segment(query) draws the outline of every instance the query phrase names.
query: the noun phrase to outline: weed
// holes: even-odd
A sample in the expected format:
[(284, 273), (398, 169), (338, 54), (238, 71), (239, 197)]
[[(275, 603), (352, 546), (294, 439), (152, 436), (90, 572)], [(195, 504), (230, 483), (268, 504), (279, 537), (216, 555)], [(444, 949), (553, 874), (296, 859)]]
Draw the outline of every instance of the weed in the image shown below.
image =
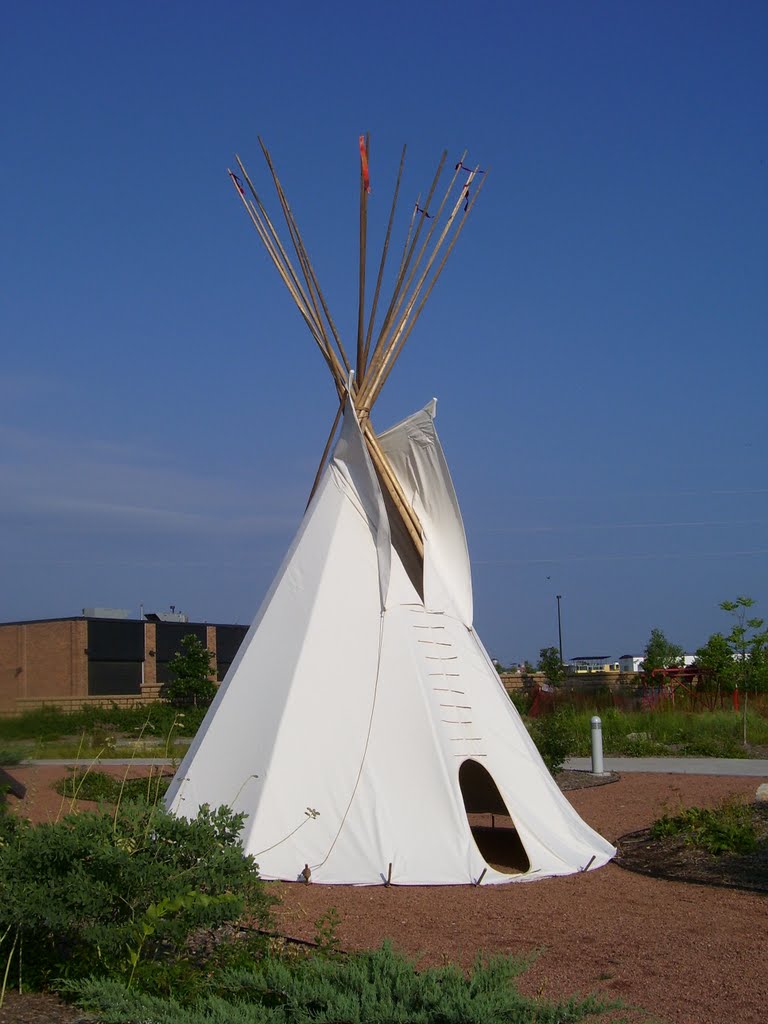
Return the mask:
[(338, 952), (340, 941), (337, 934), (341, 919), (335, 907), (331, 907), (315, 921), (315, 942), (320, 953), (324, 955), (332, 955)]
[(159, 774), (154, 777), (151, 771), (146, 777), (131, 779), (118, 779), (104, 772), (93, 770), (84, 773), (80, 766), (70, 769), (71, 774), (55, 783), (54, 789), (67, 798), (118, 803), (122, 797), (128, 800), (144, 800), (150, 803), (155, 791), (160, 797), (167, 791), (169, 779)]
[(660, 838), (681, 835), (687, 844), (701, 848), (716, 856), (724, 854), (749, 854), (757, 848), (757, 833), (754, 825), (752, 808), (748, 805), (728, 800), (716, 808), (708, 809), (693, 807), (682, 810), (674, 816), (664, 815), (651, 826), (651, 838)]

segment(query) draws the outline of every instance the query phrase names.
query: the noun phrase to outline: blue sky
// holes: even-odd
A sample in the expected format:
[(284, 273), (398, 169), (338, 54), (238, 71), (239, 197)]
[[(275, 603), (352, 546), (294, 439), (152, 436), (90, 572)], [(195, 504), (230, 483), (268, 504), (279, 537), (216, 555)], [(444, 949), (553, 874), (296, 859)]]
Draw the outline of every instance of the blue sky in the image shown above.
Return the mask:
[(744, 592), (768, 613), (767, 337), (768, 140), (766, 136), (768, 7), (762, 3), (427, 3), (275, 5), (132, 2), (13, 5), (5, 11), (0, 50), (0, 218), (0, 339), (0, 620), (73, 615), (86, 605), (185, 609), (196, 620), (250, 622), (296, 528), (335, 407), (329, 376), (232, 192), (225, 171), (238, 151), (267, 193), (256, 137), (262, 134), (272, 151), (336, 319), (348, 338), (356, 318), (358, 133), (371, 131), (370, 244), (382, 240), (401, 144), (409, 145), (404, 197), (426, 187), (442, 149), (492, 168), (487, 186), (376, 411), (382, 428), (437, 395), (438, 423), (462, 505), (474, 565), (476, 624), (491, 653), (505, 661), (536, 657), (541, 646), (557, 642), (556, 594), (562, 594), (565, 655), (640, 652), (655, 625), (690, 650), (725, 623), (717, 602)]

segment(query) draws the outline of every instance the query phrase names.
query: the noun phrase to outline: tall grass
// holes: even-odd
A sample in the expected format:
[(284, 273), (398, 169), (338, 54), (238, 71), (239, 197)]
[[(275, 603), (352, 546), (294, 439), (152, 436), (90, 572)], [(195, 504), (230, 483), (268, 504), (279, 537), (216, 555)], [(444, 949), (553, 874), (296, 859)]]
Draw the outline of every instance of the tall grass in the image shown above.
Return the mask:
[[(750, 755), (742, 743), (742, 716), (732, 711), (694, 712), (670, 710), (625, 712), (612, 708), (599, 710), (601, 720), (605, 754), (639, 756), (666, 753), (696, 756), (743, 757)], [(559, 712), (570, 724), (572, 753), (576, 756), (588, 756), (591, 748), (590, 718), (597, 711), (564, 709)], [(762, 746), (768, 744), (768, 719), (751, 710), (748, 716), (748, 733), (750, 744)]]
[[(191, 738), (199, 727), (205, 711), (188, 707), (183, 716), (174, 708), (162, 702), (133, 708), (87, 708), (71, 714), (48, 706), (14, 718), (0, 719), (0, 749), (7, 764), (23, 758), (72, 758), (79, 749), (83, 758), (135, 756), (139, 753), (178, 757), (185, 753), (186, 743), (175, 744), (175, 736)], [(604, 749), (607, 754), (649, 755), (663, 752), (687, 755), (744, 757), (749, 753), (741, 741), (741, 715), (731, 710), (699, 711), (664, 708), (653, 710), (625, 711), (610, 705), (611, 695), (607, 692), (595, 694), (556, 694), (557, 718), (563, 718), (572, 756), (587, 756), (590, 751), (590, 718), (597, 713), (603, 720)], [(768, 746), (768, 698), (751, 700), (747, 719), (749, 744), (755, 746)], [(524, 715), (527, 711), (528, 698), (512, 695)]]
[(171, 729), (182, 735), (193, 736), (201, 723), (205, 710), (191, 707), (186, 709), (183, 720), (177, 721), (178, 709), (163, 702), (124, 709), (116, 706), (101, 708), (86, 708), (73, 712), (65, 712), (53, 706), (45, 706), (16, 717), (0, 718), (0, 741), (13, 740), (53, 741), (68, 737), (94, 733), (110, 733), (137, 734), (144, 730), (159, 736), (166, 736)]

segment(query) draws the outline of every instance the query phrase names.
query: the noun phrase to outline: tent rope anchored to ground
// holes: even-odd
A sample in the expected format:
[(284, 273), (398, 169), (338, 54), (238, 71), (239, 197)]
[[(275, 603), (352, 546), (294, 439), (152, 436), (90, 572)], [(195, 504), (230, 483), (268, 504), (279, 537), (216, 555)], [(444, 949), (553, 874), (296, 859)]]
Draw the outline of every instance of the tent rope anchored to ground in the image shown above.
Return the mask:
[(527, 880), (599, 867), (613, 856), (613, 848), (582, 821), (554, 784), (474, 630), (470, 565), (463, 523), (445, 457), (434, 427), (435, 401), (383, 433), (374, 432), (370, 414), (437, 281), (486, 180), (487, 171), (466, 165), (463, 153), (440, 190), (447, 154), (442, 156), (427, 193), (415, 199), (386, 309), (381, 297), (406, 158), (403, 147), (370, 307), (366, 316), (367, 217), (371, 183), (368, 137), (361, 135), (358, 314), (354, 352), (344, 347), (269, 152), (260, 142), (287, 229), (288, 244), (281, 238), (242, 161), (230, 174), (235, 190), (324, 358), (336, 390), (338, 408), (299, 531), (166, 797), (170, 809), (190, 817), (203, 805), (228, 805), (245, 814), (244, 850), (257, 857), (262, 877), (339, 884), (485, 884)]

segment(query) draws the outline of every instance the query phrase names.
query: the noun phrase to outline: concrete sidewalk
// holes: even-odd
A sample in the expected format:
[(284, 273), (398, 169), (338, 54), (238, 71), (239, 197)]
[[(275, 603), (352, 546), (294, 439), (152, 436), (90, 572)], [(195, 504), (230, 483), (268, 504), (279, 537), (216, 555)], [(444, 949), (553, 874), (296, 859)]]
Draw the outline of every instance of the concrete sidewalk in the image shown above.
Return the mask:
[[(604, 767), (607, 772), (628, 773), (637, 772), (671, 774), (691, 774), (754, 777), (768, 777), (768, 759), (727, 759), (692, 757), (651, 757), (645, 758), (623, 757), (604, 757)], [(21, 765), (42, 765), (59, 766), (100, 764), (106, 766), (169, 766), (174, 763), (171, 759), (157, 758), (112, 759), (100, 758), (96, 762), (92, 759), (57, 759), (24, 760)], [(572, 770), (591, 771), (591, 758), (571, 758), (566, 761), (564, 768)]]
[[(624, 773), (640, 772), (647, 773), (716, 775), (727, 776), (760, 777), (768, 778), (768, 759), (709, 758), (703, 757), (604, 757), (604, 769), (611, 772)], [(591, 758), (571, 758), (566, 761), (564, 768), (571, 770), (591, 771)]]
[[(91, 758), (73, 759), (30, 759), (21, 761), (18, 767), (31, 766), (71, 766), (82, 765), (87, 766), (91, 765), (95, 766), (170, 766), (174, 764), (173, 759), (163, 758), (139, 758), (127, 759)], [(180, 764), (180, 758), (175, 762)]]

